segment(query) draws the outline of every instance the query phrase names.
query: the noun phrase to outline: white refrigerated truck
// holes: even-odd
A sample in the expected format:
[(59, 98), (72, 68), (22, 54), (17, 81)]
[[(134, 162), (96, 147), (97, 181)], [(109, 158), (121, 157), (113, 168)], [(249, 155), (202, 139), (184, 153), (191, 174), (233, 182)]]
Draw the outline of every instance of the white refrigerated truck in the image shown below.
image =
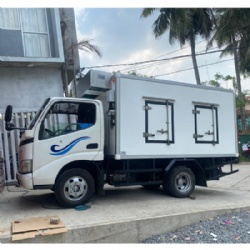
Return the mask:
[[(226, 89), (134, 76), (117, 73), (112, 74), (100, 71), (89, 71), (87, 75), (78, 83), (77, 88), (78, 98), (53, 97), (46, 100), (36, 114), (27, 129), (23, 130), (19, 148), (19, 167), (17, 177), (21, 185), (27, 189), (50, 189), (55, 191), (56, 198), (62, 206), (72, 207), (88, 202), (95, 193), (102, 193), (105, 183), (115, 186), (141, 185), (146, 188), (157, 188), (162, 185), (164, 192), (176, 197), (187, 197), (194, 191), (195, 185), (206, 186), (208, 180), (217, 180), (221, 177), (238, 171), (233, 169), (232, 163), (238, 162), (238, 149), (236, 125), (235, 98), (233, 91)], [(5, 111), (6, 130), (16, 129), (11, 120), (12, 108), (10, 104)], [(222, 169), (225, 164), (231, 164), (230, 171), (225, 173)]]

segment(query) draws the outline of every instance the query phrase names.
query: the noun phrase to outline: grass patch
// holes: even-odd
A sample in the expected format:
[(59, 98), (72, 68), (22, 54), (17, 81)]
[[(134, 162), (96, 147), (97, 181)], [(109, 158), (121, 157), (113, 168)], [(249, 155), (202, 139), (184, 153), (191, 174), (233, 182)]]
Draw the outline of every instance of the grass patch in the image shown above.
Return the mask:
[(243, 154), (244, 155), (241, 154), (239, 158), (239, 162), (250, 162), (250, 156), (247, 156)]

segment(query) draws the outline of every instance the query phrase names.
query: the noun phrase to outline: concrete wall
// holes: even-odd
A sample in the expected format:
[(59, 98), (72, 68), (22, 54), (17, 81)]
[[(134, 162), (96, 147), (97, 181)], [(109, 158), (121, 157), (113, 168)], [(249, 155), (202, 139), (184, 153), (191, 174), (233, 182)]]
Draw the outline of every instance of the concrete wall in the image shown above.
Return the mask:
[[(0, 38), (2, 33), (1, 32), (5, 32), (5, 39), (3, 45), (0, 40), (0, 112), (4, 111), (7, 105), (11, 104), (15, 111), (24, 111), (24, 112), (38, 109), (46, 98), (52, 96), (63, 96), (63, 82), (65, 77), (62, 77), (62, 68), (65, 61), (63, 48), (63, 44), (61, 30), (61, 26), (60, 13), (58, 8), (47, 9), (47, 15), (49, 24), (50, 38), (50, 43), (52, 46), (52, 57), (43, 58), (31, 57), (24, 57), (19, 47), (13, 49), (14, 38), (13, 33), (2, 31), (0, 30)], [(75, 26), (74, 11), (71, 7), (66, 9), (60, 9), (60, 11), (64, 13), (67, 18), (68, 30), (67, 29), (66, 43), (68, 45), (77, 40)], [(79, 59), (78, 50), (75, 50), (75, 56), (74, 54), (76, 72), (79, 70)], [(68, 71), (68, 83), (72, 80), (74, 76), (72, 67)]]
[(62, 81), (61, 72), (59, 68), (38, 68), (34, 67), (32, 68), (16, 67), (8, 68), (0, 67), (0, 112), (3, 112), (8, 104), (13, 105), (13, 110), (20, 111), (36, 110), (40, 107), (42, 103), (47, 97), (56, 96), (63, 96)]

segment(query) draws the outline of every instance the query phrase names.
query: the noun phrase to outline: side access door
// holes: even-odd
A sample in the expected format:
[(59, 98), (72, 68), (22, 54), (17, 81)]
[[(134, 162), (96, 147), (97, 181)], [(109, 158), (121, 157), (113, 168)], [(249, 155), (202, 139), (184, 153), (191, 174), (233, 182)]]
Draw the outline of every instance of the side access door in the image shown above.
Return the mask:
[(143, 134), (146, 143), (168, 143), (166, 144), (174, 143), (174, 116), (173, 99), (172, 101), (168, 100), (145, 100), (145, 104), (144, 108), (145, 112), (145, 131)]
[(195, 132), (193, 136), (195, 140), (196, 143), (208, 143), (215, 144), (219, 143), (218, 121), (218, 105), (214, 104), (196, 104), (195, 103), (193, 112), (195, 120)]

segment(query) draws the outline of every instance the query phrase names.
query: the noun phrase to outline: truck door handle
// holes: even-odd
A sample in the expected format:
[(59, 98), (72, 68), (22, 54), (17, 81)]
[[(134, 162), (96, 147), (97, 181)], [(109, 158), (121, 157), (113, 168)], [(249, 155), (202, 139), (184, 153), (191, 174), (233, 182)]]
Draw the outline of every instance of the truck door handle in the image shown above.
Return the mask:
[(90, 143), (92, 144), (88, 144), (86, 148), (89, 149), (97, 149), (98, 147), (98, 143)]
[(193, 133), (193, 138), (196, 139), (204, 137), (204, 135), (194, 134)]
[(144, 132), (143, 135), (143, 137), (154, 137), (155, 135), (156, 134), (148, 133)]

